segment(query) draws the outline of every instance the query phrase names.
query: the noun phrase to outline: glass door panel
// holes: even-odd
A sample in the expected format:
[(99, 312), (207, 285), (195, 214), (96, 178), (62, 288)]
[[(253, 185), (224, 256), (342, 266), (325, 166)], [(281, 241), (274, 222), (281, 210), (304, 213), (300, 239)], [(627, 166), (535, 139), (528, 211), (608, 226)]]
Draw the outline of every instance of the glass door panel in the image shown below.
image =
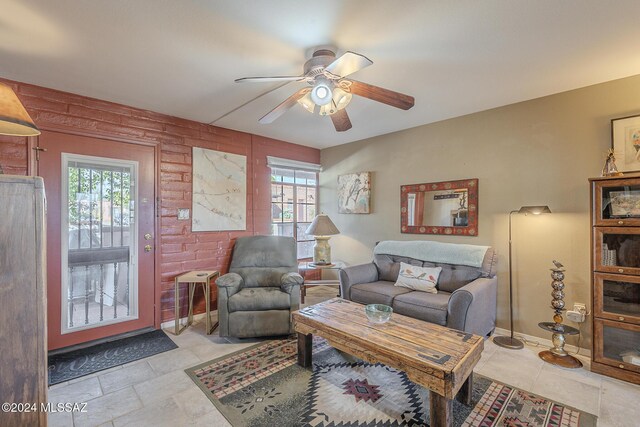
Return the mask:
[(596, 319), (594, 323), (595, 329), (595, 336), (601, 336), (603, 340), (598, 340), (594, 359), (598, 362), (603, 363), (623, 369), (633, 370), (640, 373), (640, 326), (613, 322), (608, 320)]
[(618, 321), (640, 324), (640, 277), (611, 274), (595, 273), (594, 280), (594, 302), (595, 316)]
[(636, 275), (640, 275), (640, 228), (613, 227), (594, 227), (594, 256), (597, 271)]
[(63, 164), (64, 194), (62, 218), (62, 334), (137, 318), (137, 279), (135, 257), (135, 246), (137, 225), (135, 212), (136, 196), (137, 166), (136, 162), (75, 155), (63, 154)]
[(632, 225), (636, 226), (640, 225), (640, 186), (636, 180), (622, 179), (616, 179), (608, 181), (601, 181), (594, 183), (595, 187), (596, 207), (594, 210), (594, 219), (595, 225), (624, 226)]

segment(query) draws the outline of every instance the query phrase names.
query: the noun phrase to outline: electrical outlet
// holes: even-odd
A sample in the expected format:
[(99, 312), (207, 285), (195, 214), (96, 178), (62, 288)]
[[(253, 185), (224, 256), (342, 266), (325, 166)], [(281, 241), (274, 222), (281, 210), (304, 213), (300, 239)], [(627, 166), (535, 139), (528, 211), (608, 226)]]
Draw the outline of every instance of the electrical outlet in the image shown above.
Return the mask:
[(586, 306), (584, 303), (574, 303), (573, 307), (573, 311), (575, 311), (583, 314), (586, 315), (587, 311)]
[(581, 313), (577, 311), (567, 311), (566, 314), (567, 319), (571, 320), (573, 322), (577, 323), (581, 323), (585, 321), (585, 314)]
[(180, 220), (188, 220), (190, 216), (190, 209), (184, 208), (178, 208), (177, 215), (177, 219)]
[(581, 323), (585, 321), (587, 313), (586, 305), (582, 303), (574, 303), (573, 310), (567, 311), (566, 315), (568, 319), (576, 323)]

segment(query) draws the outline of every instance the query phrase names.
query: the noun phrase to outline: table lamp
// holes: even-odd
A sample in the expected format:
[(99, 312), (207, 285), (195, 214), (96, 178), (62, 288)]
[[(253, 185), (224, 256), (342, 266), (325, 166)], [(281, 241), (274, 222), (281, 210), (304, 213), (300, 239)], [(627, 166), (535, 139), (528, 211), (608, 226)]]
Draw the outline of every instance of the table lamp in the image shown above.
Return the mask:
[(331, 235), (339, 234), (340, 233), (336, 226), (326, 214), (320, 214), (315, 217), (313, 221), (306, 230), (306, 235), (313, 235), (315, 239), (313, 262), (316, 265), (331, 265), (331, 249), (328, 241)]

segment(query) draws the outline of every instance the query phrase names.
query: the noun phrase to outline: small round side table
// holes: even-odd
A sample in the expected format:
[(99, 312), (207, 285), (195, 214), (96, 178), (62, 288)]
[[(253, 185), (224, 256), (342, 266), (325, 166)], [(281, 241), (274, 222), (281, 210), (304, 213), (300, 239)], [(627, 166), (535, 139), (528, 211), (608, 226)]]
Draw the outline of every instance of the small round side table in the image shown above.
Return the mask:
[(537, 325), (543, 329), (553, 333), (552, 338), (553, 347), (549, 350), (546, 350), (539, 353), (539, 357), (548, 363), (566, 368), (579, 368), (583, 366), (581, 362), (578, 359), (566, 352), (564, 348), (565, 342), (565, 335), (577, 335), (580, 333), (578, 329), (567, 325), (551, 322), (542, 322)]

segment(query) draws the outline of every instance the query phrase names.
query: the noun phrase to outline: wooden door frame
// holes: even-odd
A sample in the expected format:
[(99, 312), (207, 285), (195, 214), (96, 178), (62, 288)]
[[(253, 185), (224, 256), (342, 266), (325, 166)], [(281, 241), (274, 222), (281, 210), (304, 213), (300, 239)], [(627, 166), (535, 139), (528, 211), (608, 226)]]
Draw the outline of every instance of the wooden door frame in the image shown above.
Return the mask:
[[(79, 129), (60, 125), (53, 125), (48, 124), (38, 127), (42, 130), (85, 137), (90, 137), (131, 144), (150, 146), (154, 148), (154, 195), (155, 199), (154, 204), (155, 208), (154, 227), (154, 237), (153, 241), (154, 249), (154, 284), (153, 288), (154, 296), (154, 329), (161, 329), (161, 292), (158, 288), (161, 278), (161, 247), (160, 243), (161, 239), (160, 232), (161, 232), (160, 201), (160, 165), (161, 161), (160, 156), (160, 142), (134, 139), (124, 136), (110, 134), (102, 131), (96, 130)], [(27, 137), (27, 175), (35, 175), (37, 168), (34, 151), (38, 144), (39, 136)]]

